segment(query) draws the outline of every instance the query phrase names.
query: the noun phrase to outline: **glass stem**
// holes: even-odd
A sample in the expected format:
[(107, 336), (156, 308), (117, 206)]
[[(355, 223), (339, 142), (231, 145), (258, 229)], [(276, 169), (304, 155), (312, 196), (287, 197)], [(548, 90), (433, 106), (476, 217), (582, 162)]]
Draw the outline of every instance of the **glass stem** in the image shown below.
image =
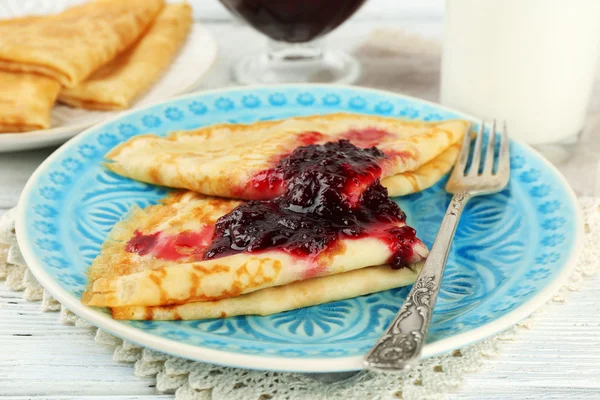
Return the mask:
[(324, 43), (322, 39), (317, 39), (307, 43), (293, 43), (281, 42), (270, 39), (268, 39), (267, 53), (269, 60), (275, 62), (298, 61), (315, 61), (322, 60), (324, 56)]
[(325, 51), (323, 40), (319, 39), (306, 43), (289, 43), (269, 40), (266, 50), (259, 53), (253, 52), (244, 57), (234, 66), (233, 73), (234, 78), (237, 82), (245, 84), (258, 83), (266, 84), (287, 83), (351, 83), (357, 80), (360, 73), (360, 66), (354, 58), (342, 52), (337, 51)]

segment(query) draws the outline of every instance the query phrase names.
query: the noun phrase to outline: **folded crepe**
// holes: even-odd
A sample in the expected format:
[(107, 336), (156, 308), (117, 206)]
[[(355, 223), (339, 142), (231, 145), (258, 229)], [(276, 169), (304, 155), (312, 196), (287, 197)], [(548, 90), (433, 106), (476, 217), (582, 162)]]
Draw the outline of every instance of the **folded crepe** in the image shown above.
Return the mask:
[(62, 13), (45, 17), (22, 18), (13, 23), (8, 22), (10, 30), (3, 28), (0, 37), (0, 69), (9, 71), (34, 73), (50, 77), (66, 87), (75, 86), (86, 78), (94, 71), (112, 59), (132, 44), (145, 30), (163, 7), (164, 0), (98, 0), (68, 9)]
[(286, 311), (355, 297), (404, 286), (414, 283), (420, 269), (420, 265), (410, 268), (395, 270), (388, 265), (380, 265), (355, 270), (334, 275), (314, 278), (285, 285), (263, 289), (236, 297), (213, 301), (201, 302), (194, 302), (178, 305), (149, 307), (145, 306), (128, 306), (111, 308), (113, 318), (121, 320), (194, 320), (214, 318), (222, 318), (240, 315), (269, 315)]
[(0, 19), (0, 33), (1, 37), (9, 33), (13, 29), (24, 26), (29, 25), (34, 22), (38, 22), (48, 16), (24, 16), (22, 17), (13, 18), (7, 19)]
[[(115, 307), (116, 318), (203, 318), (251, 313), (264, 314), (346, 298), (412, 283), (428, 250), (402, 221), (390, 222), (365, 235), (341, 238), (312, 256), (301, 257), (278, 248), (270, 248), (255, 252), (244, 251), (207, 260), (203, 258), (212, 242), (217, 220), (242, 204), (237, 201), (208, 197), (192, 192), (184, 191), (171, 194), (159, 204), (132, 211), (127, 218), (115, 225), (88, 272), (89, 279), (88, 286), (82, 297), (82, 302), (89, 305)], [(362, 274), (349, 274), (350, 271), (388, 263), (394, 255), (392, 246), (382, 237), (383, 227), (410, 230), (413, 238), (401, 245), (407, 261), (407, 268), (385, 271), (380, 268), (367, 269)], [(166, 308), (146, 308), (149, 306), (170, 306)], [(274, 287), (283, 287), (276, 290), (264, 291)], [(320, 277), (332, 277), (325, 280)], [(293, 282), (306, 281), (302, 284)]]
[[(438, 167), (428, 167), (423, 174), (434, 174), (418, 180), (415, 185), (410, 184), (412, 178), (387, 181), (383, 179), (406, 172), (414, 172), (440, 156), (461, 140), (468, 127), (468, 121), (454, 120), (435, 122), (413, 121), (354, 114), (339, 113), (320, 116), (298, 117), (281, 121), (266, 121), (249, 124), (220, 124), (187, 131), (175, 132), (164, 138), (149, 134), (137, 136), (117, 146), (106, 155), (108, 168), (118, 174), (141, 181), (171, 187), (193, 190), (203, 194), (245, 199), (270, 199), (282, 194), (284, 182), (273, 183), (268, 172), (276, 169), (279, 161), (302, 145), (317, 144), (345, 139), (362, 148), (375, 146), (387, 155), (380, 163), (382, 180), (389, 185), (393, 195), (410, 192), (410, 188), (422, 189), (423, 184), (433, 182), (443, 175)], [(448, 161), (453, 153), (443, 155), (441, 160)], [(445, 163), (446, 168), (452, 164)]]
[(25, 73), (16, 73), (0, 71), (0, 132), (22, 132), (50, 128), (50, 113), (61, 86), (55, 81), (47, 77)]
[(156, 81), (171, 62), (184, 42), (190, 29), (192, 18), (192, 9), (187, 3), (166, 5), (154, 21), (146, 33), (129, 49), (96, 71), (84, 81), (73, 87), (63, 89), (59, 95), (59, 101), (76, 107), (100, 110), (115, 110), (128, 108), (134, 99), (146, 90), (150, 85)]
[(460, 152), (461, 144), (456, 142), (437, 157), (412, 172), (406, 172), (388, 177), (382, 180), (382, 185), (387, 188), (389, 196), (403, 196), (421, 191), (432, 186), (451, 170)]

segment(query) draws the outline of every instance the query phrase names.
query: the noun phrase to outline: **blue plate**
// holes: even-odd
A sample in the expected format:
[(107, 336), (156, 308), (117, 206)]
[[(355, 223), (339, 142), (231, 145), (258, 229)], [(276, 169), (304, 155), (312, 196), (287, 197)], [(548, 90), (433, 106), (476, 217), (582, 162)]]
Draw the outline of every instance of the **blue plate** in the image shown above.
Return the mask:
[[(103, 310), (82, 305), (79, 299), (86, 283), (86, 270), (98, 252), (109, 230), (134, 204), (141, 206), (152, 204), (165, 195), (165, 189), (119, 177), (102, 167), (103, 155), (114, 146), (138, 134), (149, 132), (164, 135), (173, 130), (189, 129), (222, 122), (245, 123), (303, 115), (351, 112), (411, 119), (438, 120), (471, 117), (435, 104), (386, 92), (339, 86), (302, 85), (245, 88), (198, 93), (130, 112), (90, 129), (68, 142), (42, 164), (29, 181), (21, 198), (17, 225), (19, 245), (31, 270), (45, 288), (70, 310), (106, 331), (138, 344), (178, 356), (230, 366), (285, 371), (328, 372), (362, 369), (361, 358), (381, 334), (406, 297), (408, 287), (264, 317), (252, 316), (200, 321), (155, 322), (115, 321)], [(452, 249), (424, 354), (430, 356), (464, 346), (511, 326), (543, 304), (566, 278), (574, 264), (581, 241), (582, 224), (574, 195), (560, 174), (534, 151), (525, 145), (513, 141), (511, 145), (512, 177), (506, 190), (496, 195), (478, 198), (471, 202), (463, 215)], [(442, 182), (420, 193), (396, 199), (425, 243), (431, 246), (450, 198)]]

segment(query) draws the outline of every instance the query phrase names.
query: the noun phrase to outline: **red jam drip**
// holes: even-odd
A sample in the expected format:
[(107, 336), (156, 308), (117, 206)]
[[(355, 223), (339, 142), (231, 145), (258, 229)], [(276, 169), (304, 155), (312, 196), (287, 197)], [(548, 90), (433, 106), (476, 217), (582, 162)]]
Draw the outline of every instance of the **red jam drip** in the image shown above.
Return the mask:
[(397, 227), (405, 221), (405, 215), (396, 204), (388, 198), (387, 191), (379, 182), (381, 171), (379, 164), (386, 156), (377, 148), (360, 148), (345, 140), (321, 144), (314, 144), (297, 148), (293, 153), (282, 159), (274, 169), (265, 172), (261, 181), (268, 185), (275, 181), (284, 187), (284, 193), (275, 199), (263, 201), (255, 200), (239, 206), (219, 219), (216, 224), (213, 240), (204, 255), (205, 260), (243, 252), (255, 252), (270, 249), (280, 249), (290, 254), (304, 257), (317, 255), (337, 240), (375, 236), (387, 242), (393, 253), (391, 261), (393, 268), (405, 267), (414, 260), (413, 247), (417, 241), (414, 229), (407, 227)]
[(318, 132), (306, 132), (297, 136), (296, 141), (301, 145), (309, 145), (314, 144), (321, 141), (324, 141), (325, 137), (324, 135)]
[(282, 174), (275, 169), (269, 169), (260, 172), (253, 176), (250, 182), (250, 186), (252, 189), (252, 197), (256, 199), (270, 199), (281, 195), (284, 191), (284, 183)]
[(174, 261), (186, 259), (193, 260), (201, 260), (207, 248), (211, 242), (214, 230), (214, 226), (204, 226), (200, 231), (186, 231), (172, 235), (165, 234), (164, 232), (157, 232), (145, 235), (136, 229), (133, 238), (128, 241), (125, 247), (126, 252), (136, 253), (142, 256), (150, 254), (159, 259)]
[(348, 131), (341, 135), (342, 138), (349, 140), (355, 145), (364, 148), (366, 148), (379, 145), (383, 140), (389, 138), (393, 138), (394, 135), (387, 131), (375, 128), (366, 128), (362, 129), (353, 129)]
[(396, 269), (409, 266), (411, 263), (416, 261), (414, 251), (414, 245), (420, 242), (420, 240), (416, 238), (416, 232), (414, 228), (406, 225), (400, 227), (396, 227), (386, 230), (384, 235), (380, 238), (386, 241), (393, 254), (390, 263), (394, 269)]
[(127, 242), (125, 249), (128, 252), (132, 253), (136, 253), (142, 256), (149, 254), (154, 248), (158, 240), (159, 232), (147, 235), (143, 235), (138, 229), (134, 233), (134, 237)]

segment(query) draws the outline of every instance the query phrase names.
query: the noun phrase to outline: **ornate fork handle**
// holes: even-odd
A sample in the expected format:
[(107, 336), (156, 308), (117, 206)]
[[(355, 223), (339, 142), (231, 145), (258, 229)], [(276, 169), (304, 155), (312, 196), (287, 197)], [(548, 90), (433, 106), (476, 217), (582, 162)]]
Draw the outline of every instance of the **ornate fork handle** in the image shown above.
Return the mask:
[(384, 334), (366, 356), (364, 362), (367, 369), (391, 372), (401, 372), (411, 367), (418, 359), (424, 344), (448, 256), (451, 243), (464, 207), (471, 197), (470, 192), (462, 192), (454, 195), (446, 213), (429, 255), (417, 279), (404, 304), (397, 314)]

